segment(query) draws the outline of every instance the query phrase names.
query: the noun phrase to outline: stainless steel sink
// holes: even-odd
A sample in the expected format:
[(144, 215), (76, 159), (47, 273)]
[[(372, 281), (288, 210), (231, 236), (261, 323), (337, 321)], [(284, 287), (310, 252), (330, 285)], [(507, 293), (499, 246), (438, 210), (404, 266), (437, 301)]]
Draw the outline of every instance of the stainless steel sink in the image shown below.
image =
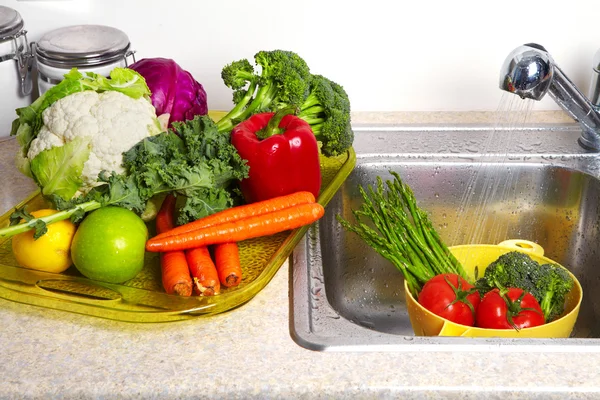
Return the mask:
[[(529, 125), (518, 129), (487, 126), (393, 126), (357, 127), (355, 145), (357, 156), (356, 168), (327, 207), (326, 214), (294, 251), (292, 263), (290, 328), (293, 339), (301, 346), (315, 350), (387, 351), (392, 350), (560, 351), (600, 351), (600, 291), (594, 290), (600, 282), (600, 155), (584, 151), (576, 142), (581, 133), (578, 125)], [(506, 239), (525, 239), (539, 243), (546, 250), (546, 256), (569, 268), (579, 279), (585, 293), (578, 320), (570, 339), (487, 339), (448, 337), (419, 337), (414, 335), (406, 310), (402, 277), (395, 267), (362, 242), (357, 236), (344, 230), (335, 218), (337, 214), (351, 220), (351, 210), (359, 207), (361, 199), (356, 186), (375, 183), (376, 177), (391, 178), (389, 170), (397, 171), (414, 191), (420, 206), (429, 212), (435, 227), (448, 245), (463, 244), (466, 239), (478, 243), (497, 243)], [(477, 239), (472, 239), (474, 228), (479, 228)], [(458, 210), (461, 204), (467, 205), (459, 217)], [(489, 200), (482, 205), (483, 196)]]

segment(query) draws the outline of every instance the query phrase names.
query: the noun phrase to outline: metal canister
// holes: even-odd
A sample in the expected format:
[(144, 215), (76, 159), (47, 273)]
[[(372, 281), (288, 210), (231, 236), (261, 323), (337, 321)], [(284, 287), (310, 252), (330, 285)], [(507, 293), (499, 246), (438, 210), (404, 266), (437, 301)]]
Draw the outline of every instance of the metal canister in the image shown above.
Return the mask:
[(125, 67), (129, 65), (128, 58), (131, 57), (135, 63), (134, 54), (128, 36), (120, 30), (113, 27), (98, 25), (74, 25), (60, 28), (46, 33), (34, 46), (35, 56), (38, 74), (37, 82), (40, 95), (61, 81), (69, 70), (74, 67), (83, 72), (88, 71), (107, 76), (114, 67)]
[(27, 106), (32, 100), (31, 96), (32, 88), (31, 73), (32, 59), (27, 38), (27, 32), (24, 28), (24, 22), (20, 14), (14, 9), (4, 6), (0, 6), (0, 86), (2, 95), (0, 102), (0, 138), (9, 136), (12, 122), (17, 116), (15, 112), (16, 108)]

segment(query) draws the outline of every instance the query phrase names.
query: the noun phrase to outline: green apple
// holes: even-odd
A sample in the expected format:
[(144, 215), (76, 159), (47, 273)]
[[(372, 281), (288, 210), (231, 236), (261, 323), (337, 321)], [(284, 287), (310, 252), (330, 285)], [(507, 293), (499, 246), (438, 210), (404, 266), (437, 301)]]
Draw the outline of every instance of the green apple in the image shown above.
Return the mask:
[(148, 235), (148, 231), (144, 221), (132, 211), (119, 207), (107, 206), (94, 211), (87, 216), (79, 226), (72, 241), (71, 250), (71, 257), (76, 268), (86, 277), (93, 280), (112, 283), (122, 283), (134, 277), (140, 272), (144, 265), (145, 245)]

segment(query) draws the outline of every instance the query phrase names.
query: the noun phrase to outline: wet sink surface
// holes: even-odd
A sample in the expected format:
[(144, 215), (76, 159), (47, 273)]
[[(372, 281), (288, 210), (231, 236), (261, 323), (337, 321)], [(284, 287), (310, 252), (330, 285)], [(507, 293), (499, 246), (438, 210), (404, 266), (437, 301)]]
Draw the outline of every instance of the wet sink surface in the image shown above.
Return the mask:
[[(355, 147), (357, 155), (356, 168), (328, 206), (326, 214), (294, 251), (291, 287), (291, 335), (300, 346), (316, 350), (456, 350), (461, 349), (494, 350), (515, 349), (531, 351), (600, 351), (600, 299), (594, 289), (600, 281), (600, 172), (598, 155), (588, 153), (578, 146), (579, 127), (572, 125), (546, 125), (504, 130), (487, 126), (401, 126), (357, 127)], [(406, 310), (402, 277), (395, 267), (362, 242), (357, 236), (342, 229), (336, 219), (337, 213), (351, 220), (351, 210), (359, 207), (361, 199), (356, 186), (376, 183), (377, 175), (388, 180), (390, 170), (396, 171), (414, 191), (420, 206), (429, 212), (435, 227), (448, 245), (471, 243), (498, 243), (507, 239), (523, 239), (536, 242), (544, 248), (547, 256), (571, 270), (583, 285), (584, 297), (578, 320), (570, 339), (490, 339), (419, 337), (414, 335)], [(461, 204), (465, 206), (463, 214), (457, 214)]]

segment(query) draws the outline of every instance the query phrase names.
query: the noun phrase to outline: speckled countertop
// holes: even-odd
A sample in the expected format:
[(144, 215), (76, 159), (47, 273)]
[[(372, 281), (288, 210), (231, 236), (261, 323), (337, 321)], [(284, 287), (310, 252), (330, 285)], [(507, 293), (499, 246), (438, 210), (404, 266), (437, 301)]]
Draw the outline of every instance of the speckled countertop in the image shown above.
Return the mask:
[[(218, 398), (424, 398), (434, 397), (468, 399), (577, 398), (598, 398), (600, 390), (600, 353), (583, 353), (429, 352), (419, 353), (347, 352), (331, 353), (310, 351), (298, 346), (289, 335), (289, 268), (286, 262), (265, 289), (244, 306), (227, 313), (207, 318), (160, 324), (136, 324), (117, 322), (0, 300), (0, 398)], [(14, 169), (12, 161), (16, 147), (13, 139), (0, 139), (0, 212), (4, 212), (34, 187)], [(489, 122), (490, 115), (483, 113), (360, 113), (354, 121), (396, 123)], [(559, 113), (538, 113), (541, 121), (564, 122), (565, 118)]]

